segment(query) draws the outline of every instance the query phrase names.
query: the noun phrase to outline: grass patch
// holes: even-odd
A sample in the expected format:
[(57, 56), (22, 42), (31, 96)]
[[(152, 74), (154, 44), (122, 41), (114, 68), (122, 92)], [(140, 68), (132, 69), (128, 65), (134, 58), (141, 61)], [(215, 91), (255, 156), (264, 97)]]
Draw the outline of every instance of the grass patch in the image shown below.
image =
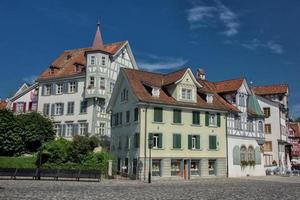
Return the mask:
[(35, 161), (36, 161), (36, 157), (34, 156), (29, 156), (23, 157), (25, 156), (19, 157), (10, 157), (0, 156), (0, 168), (36, 168)]

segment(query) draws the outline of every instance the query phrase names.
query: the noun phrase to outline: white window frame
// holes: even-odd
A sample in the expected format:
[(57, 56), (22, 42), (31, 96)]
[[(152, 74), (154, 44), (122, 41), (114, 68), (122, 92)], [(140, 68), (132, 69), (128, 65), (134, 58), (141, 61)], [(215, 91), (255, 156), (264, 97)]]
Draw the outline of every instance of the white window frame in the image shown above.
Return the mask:
[(18, 113), (22, 113), (24, 110), (24, 102), (17, 102), (16, 105), (16, 112)]
[(102, 137), (103, 136), (105, 135), (105, 123), (104, 122), (100, 122), (99, 127), (99, 133)]
[(106, 81), (104, 77), (100, 77), (100, 89), (105, 89)]
[(69, 82), (69, 86), (68, 91), (70, 93), (75, 93), (76, 89), (76, 82)]
[(157, 135), (153, 135), (153, 148), (159, 148), (159, 136)]
[(192, 100), (193, 99), (192, 90), (192, 89), (185, 88), (181, 88), (181, 99), (188, 100)]
[(209, 125), (212, 126), (216, 126), (217, 124), (217, 117), (216, 119), (217, 115), (214, 113), (209, 113)]
[(193, 150), (197, 148), (196, 147), (197, 140), (196, 136), (193, 135), (192, 138), (192, 148)]
[(61, 124), (59, 123), (55, 123), (54, 125), (54, 129), (57, 137), (61, 136), (62, 134), (61, 135), (62, 129)]
[(62, 111), (63, 108), (62, 103), (57, 103), (55, 104), (54, 115), (62, 115), (63, 111), (62, 113), (63, 109)]
[(95, 86), (95, 77), (94, 76), (90, 76), (89, 79), (89, 88), (94, 88)]
[(84, 135), (84, 134), (88, 133), (88, 123), (86, 122), (80, 122), (79, 125), (79, 133), (80, 135)]
[(65, 136), (67, 137), (71, 137), (73, 133), (73, 128), (74, 124), (72, 123), (66, 123), (66, 132)]
[(62, 94), (63, 92), (63, 84), (62, 83), (58, 83), (57, 85), (56, 83), (56, 94)]
[(44, 95), (48, 95), (46, 96), (51, 95), (51, 86), (52, 85), (48, 84), (44, 86), (44, 91), (45, 89)]
[[(74, 110), (75, 104), (74, 102), (68, 102), (67, 105), (67, 114), (69, 115), (73, 115), (74, 114)], [(73, 112), (68, 112), (71, 111)]]
[(91, 65), (95, 65), (96, 61), (96, 57), (95, 56), (91, 56), (90, 59), (90, 63)]

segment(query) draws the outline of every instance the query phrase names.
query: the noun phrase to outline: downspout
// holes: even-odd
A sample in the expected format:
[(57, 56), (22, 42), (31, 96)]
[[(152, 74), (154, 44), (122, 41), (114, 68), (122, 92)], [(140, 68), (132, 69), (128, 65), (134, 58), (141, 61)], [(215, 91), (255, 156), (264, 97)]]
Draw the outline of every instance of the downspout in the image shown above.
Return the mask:
[(146, 156), (147, 144), (147, 115), (148, 103), (145, 108), (145, 123), (144, 138), (144, 181), (146, 181), (146, 158), (147, 154)]
[(225, 125), (226, 133), (226, 160), (227, 164), (226, 169), (226, 175), (228, 179), (229, 176), (229, 168), (228, 163), (229, 165), (228, 156), (228, 135), (227, 122), (228, 112), (225, 116), (226, 118), (225, 123), (226, 121)]

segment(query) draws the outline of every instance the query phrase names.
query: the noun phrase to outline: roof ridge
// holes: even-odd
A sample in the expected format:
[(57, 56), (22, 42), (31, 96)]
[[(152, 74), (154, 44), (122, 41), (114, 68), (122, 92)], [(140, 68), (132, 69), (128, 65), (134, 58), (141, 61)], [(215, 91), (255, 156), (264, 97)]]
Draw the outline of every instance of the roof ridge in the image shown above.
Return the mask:
[(227, 80), (217, 81), (211, 81), (209, 82), (218, 83), (228, 81), (241, 80), (247, 79), (244, 77), (239, 77), (240, 78), (225, 79)]
[(168, 73), (162, 74), (164, 73), (160, 73), (164, 76), (170, 75), (181, 71), (189, 69), (189, 67), (183, 67), (179, 69), (178, 69), (175, 71), (173, 71)]

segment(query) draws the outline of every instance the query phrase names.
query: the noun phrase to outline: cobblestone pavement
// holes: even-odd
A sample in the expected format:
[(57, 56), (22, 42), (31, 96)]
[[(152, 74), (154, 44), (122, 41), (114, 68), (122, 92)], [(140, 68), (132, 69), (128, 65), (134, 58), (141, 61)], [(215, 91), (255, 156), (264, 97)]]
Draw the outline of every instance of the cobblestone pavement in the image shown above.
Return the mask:
[(27, 180), (0, 180), (0, 199), (41, 199), (45, 200), (50, 199), (113, 199), (186, 199), (209, 199), (213, 200), (220, 199), (300, 199), (300, 177), (271, 177), (252, 178), (235, 178), (225, 179), (227, 178), (202, 179), (187, 181), (156, 181), (151, 184), (144, 183), (139, 181), (113, 180), (105, 180), (101, 182), (86, 182), (64, 181), (49, 181), (43, 180), (39, 181)]

